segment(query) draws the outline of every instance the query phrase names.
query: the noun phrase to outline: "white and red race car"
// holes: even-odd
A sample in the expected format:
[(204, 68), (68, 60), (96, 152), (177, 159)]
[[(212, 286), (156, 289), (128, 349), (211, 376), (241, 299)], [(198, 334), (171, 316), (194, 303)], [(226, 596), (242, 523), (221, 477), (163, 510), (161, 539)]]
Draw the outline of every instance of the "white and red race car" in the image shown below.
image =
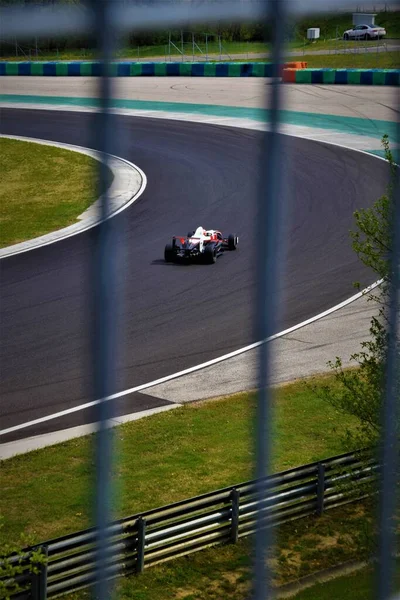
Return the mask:
[(217, 257), (226, 251), (236, 250), (239, 241), (237, 236), (232, 234), (225, 238), (219, 230), (206, 230), (200, 226), (194, 231), (188, 233), (187, 237), (175, 236), (172, 239), (172, 244), (166, 244), (164, 256), (166, 262), (176, 262), (180, 260), (204, 262), (208, 264), (212, 264), (216, 262)]

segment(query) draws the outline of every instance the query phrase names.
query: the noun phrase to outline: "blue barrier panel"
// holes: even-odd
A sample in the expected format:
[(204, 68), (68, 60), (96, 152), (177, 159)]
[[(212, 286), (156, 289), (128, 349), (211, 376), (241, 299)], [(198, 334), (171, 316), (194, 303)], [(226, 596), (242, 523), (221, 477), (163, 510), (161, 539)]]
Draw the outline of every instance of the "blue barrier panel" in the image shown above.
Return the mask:
[(180, 63), (175, 63), (177, 62), (173, 63), (168, 63), (166, 67), (166, 70), (167, 76), (179, 76), (180, 74)]
[(385, 85), (398, 86), (400, 82), (400, 71), (396, 71), (398, 72), (389, 72), (385, 73)]
[(373, 83), (373, 71), (369, 70), (370, 71), (361, 71), (360, 78), (360, 84), (363, 85), (372, 85)]
[(43, 75), (46, 76), (56, 76), (57, 74), (56, 62), (49, 62), (48, 63), (44, 63), (43, 68)]
[(273, 64), (271, 63), (266, 63), (263, 65), (264, 69), (264, 77), (272, 77), (273, 75)]
[(120, 77), (125, 77), (130, 76), (130, 64), (132, 63), (119, 63), (117, 69), (117, 75)]
[(198, 63), (193, 63), (192, 68), (192, 76), (197, 77), (203, 77), (204, 75), (204, 64)]
[(68, 66), (68, 76), (80, 76), (81, 74), (81, 63), (77, 63), (69, 63)]
[(322, 84), (324, 83), (323, 76), (323, 70), (315, 70), (311, 72), (311, 83), (314, 84)]
[(0, 76), (2, 76), (6, 75), (6, 66), (5, 62), (0, 62)]
[(18, 75), (23, 76), (27, 76), (31, 75), (31, 63), (29, 62), (22, 62), (18, 64)]
[[(102, 67), (101, 63), (100, 63), (95, 62), (91, 64), (92, 73), (92, 77), (93, 76), (99, 77), (102, 76)], [(128, 77), (129, 75), (129, 69), (128, 71)]]
[(216, 77), (227, 77), (229, 74), (229, 65), (227, 64), (221, 64), (221, 63), (216, 65)]
[(154, 76), (155, 72), (155, 68), (154, 63), (144, 63), (140, 66), (142, 66), (142, 76)]
[(253, 72), (253, 65), (249, 63), (243, 63), (242, 65), (241, 63), (240, 69), (241, 73), (239, 74), (243, 77), (247, 77), (252, 76)]
[(348, 83), (348, 81), (347, 70), (336, 70), (335, 77), (335, 84), (341, 84), (343, 85)]

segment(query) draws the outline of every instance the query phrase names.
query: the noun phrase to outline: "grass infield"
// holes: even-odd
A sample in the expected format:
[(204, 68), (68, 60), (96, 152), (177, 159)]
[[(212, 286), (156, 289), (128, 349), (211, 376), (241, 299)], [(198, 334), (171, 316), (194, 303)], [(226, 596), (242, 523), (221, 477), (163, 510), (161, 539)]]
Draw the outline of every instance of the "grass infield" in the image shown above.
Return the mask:
[[(0, 138), (0, 169), (1, 175), (0, 198), (0, 248), (54, 231), (74, 223), (79, 215), (97, 199), (96, 179), (97, 161), (91, 157), (64, 149), (11, 139)], [(110, 170), (108, 186), (112, 180), (112, 175)]]

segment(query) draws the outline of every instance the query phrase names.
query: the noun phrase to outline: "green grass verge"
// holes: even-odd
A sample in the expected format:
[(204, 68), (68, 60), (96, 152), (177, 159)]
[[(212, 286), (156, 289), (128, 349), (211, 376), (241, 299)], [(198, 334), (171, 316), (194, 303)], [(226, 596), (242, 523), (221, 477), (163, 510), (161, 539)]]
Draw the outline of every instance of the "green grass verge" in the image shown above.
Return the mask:
[[(374, 68), (387, 69), (395, 69), (399, 68), (400, 60), (400, 51), (394, 51), (388, 52), (365, 54), (341, 54), (319, 55), (302, 55), (287, 57), (286, 62), (291, 62), (302, 61), (307, 62), (309, 68), (334, 68), (338, 69), (345, 68), (376, 69)], [(250, 62), (265, 62), (266, 58), (254, 58)], [(243, 62), (243, 60), (237, 60), (236, 62)]]
[[(0, 138), (0, 168), (1, 176), (0, 199), (0, 247), (27, 240), (56, 230), (76, 222), (77, 217), (96, 200), (96, 171), (99, 163), (91, 157), (64, 149), (4, 138)], [(112, 180), (112, 175), (110, 170), (108, 185)]]
[[(400, 64), (400, 51), (372, 53), (357, 53), (341, 54), (319, 55), (309, 55), (299, 56), (298, 59), (307, 62), (309, 68), (349, 68), (372, 69), (378, 68), (381, 69), (398, 69)], [(297, 60), (293, 56), (291, 60)]]
[[(293, 596), (291, 600), (331, 600), (338, 597), (342, 600), (373, 600), (376, 596), (376, 584), (375, 571), (373, 566), (369, 566), (350, 574), (337, 577), (324, 583), (319, 583)], [(396, 590), (400, 590), (400, 561), (397, 561), (397, 570), (395, 576), (395, 584)]]
[[(212, 60), (218, 60), (220, 55), (222, 60), (237, 60), (247, 60), (251, 61), (254, 57), (259, 58), (266, 53), (270, 52), (270, 45), (262, 42), (229, 42), (224, 42), (220, 51), (218, 43), (209, 43), (207, 47), (203, 44), (196, 45), (194, 50), (186, 44), (184, 50), (184, 60), (189, 62), (194, 55), (197, 60), (205, 60), (207, 55)], [(378, 45), (386, 44), (387, 51), (374, 52), (370, 54), (385, 54), (390, 51), (391, 42), (381, 41), (345, 41), (341, 39), (336, 39), (325, 40), (321, 39), (314, 42), (306, 40), (302, 40), (286, 43), (286, 51), (298, 52), (299, 54), (304, 55), (311, 52), (324, 50), (328, 53), (332, 53), (336, 50), (345, 50), (352, 54), (363, 54), (364, 49), (370, 47), (374, 48)], [(115, 55), (115, 60), (126, 59), (133, 61), (159, 59), (164, 57), (166, 61), (182, 61), (182, 55), (172, 47), (170, 55), (167, 45), (154, 45), (152, 46), (128, 47), (119, 50)], [(28, 57), (11, 55), (1, 57), (0, 60), (9, 61), (22, 61), (26, 60), (51, 61), (95, 60), (99, 57), (95, 52), (89, 49), (84, 51), (71, 49), (60, 52), (44, 52)], [(244, 55), (239, 59), (235, 59), (235, 55)], [(287, 60), (293, 59), (290, 55)], [(181, 45), (177, 44), (178, 49)]]
[[(230, 398), (189, 405), (121, 426), (115, 430), (115, 441), (117, 445), (116, 463), (113, 472), (118, 500), (114, 516), (128, 515), (253, 478), (254, 453), (253, 449), (255, 396), (251, 394), (240, 394)], [(6, 460), (1, 465), (2, 492), (0, 496), (0, 512), (4, 517), (3, 535), (9, 540), (16, 540), (21, 532), (29, 533), (36, 542), (88, 527), (91, 523), (92, 495), (91, 487), (94, 465), (92, 446), (95, 436), (89, 436)], [(348, 417), (341, 416), (317, 397), (301, 382), (276, 389), (273, 431), (274, 460), (273, 471), (282, 470), (340, 453), (343, 449), (336, 428), (352, 424)]]

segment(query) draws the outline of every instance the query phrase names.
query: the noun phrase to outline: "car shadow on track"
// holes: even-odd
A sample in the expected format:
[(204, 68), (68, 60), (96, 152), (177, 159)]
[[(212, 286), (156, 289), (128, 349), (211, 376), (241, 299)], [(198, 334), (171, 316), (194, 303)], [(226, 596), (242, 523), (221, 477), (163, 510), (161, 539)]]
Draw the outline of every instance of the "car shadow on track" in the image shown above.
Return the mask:
[(160, 265), (168, 267), (172, 267), (177, 266), (179, 267), (184, 266), (190, 266), (190, 263), (181, 263), (175, 262), (177, 263), (167, 262), (162, 259), (156, 259), (151, 262), (152, 265)]
[(165, 260), (161, 259), (156, 259), (151, 262), (151, 265), (160, 265), (168, 267), (184, 267), (203, 266), (207, 266), (203, 264), (201, 263), (190, 262), (183, 261), (185, 260), (174, 262), (166, 262)]

